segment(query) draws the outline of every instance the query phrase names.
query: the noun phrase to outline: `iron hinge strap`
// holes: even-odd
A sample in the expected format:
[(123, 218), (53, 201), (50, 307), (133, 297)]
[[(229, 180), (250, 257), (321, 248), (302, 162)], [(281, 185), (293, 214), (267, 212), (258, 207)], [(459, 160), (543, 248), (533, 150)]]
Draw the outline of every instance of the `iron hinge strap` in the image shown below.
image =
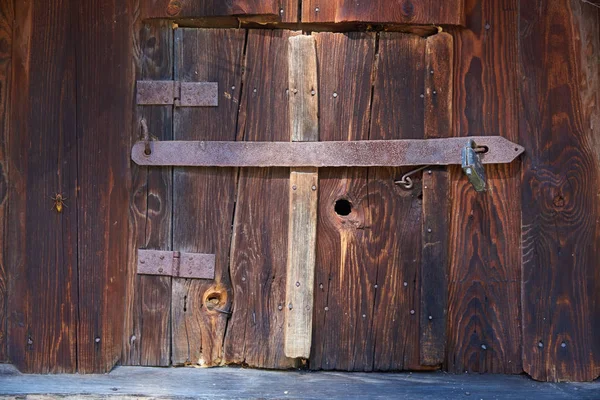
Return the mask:
[(190, 82), (168, 81), (137, 81), (137, 105), (174, 105), (177, 107), (214, 107), (218, 106), (218, 82)]
[(138, 253), (137, 274), (170, 276), (184, 278), (207, 279), (214, 279), (215, 269), (215, 254), (206, 254), (153, 250), (139, 249)]

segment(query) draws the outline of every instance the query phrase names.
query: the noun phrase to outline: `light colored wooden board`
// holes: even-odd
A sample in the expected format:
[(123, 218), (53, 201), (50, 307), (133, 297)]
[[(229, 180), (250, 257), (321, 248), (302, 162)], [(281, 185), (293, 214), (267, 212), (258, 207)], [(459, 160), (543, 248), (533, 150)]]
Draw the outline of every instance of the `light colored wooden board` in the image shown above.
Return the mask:
[[(286, 303), (284, 349), (286, 356), (292, 358), (309, 358), (312, 339), (312, 325), (314, 302), (314, 289), (318, 196), (318, 168), (290, 170), (288, 246), (288, 253), (286, 277)], [(290, 135), (292, 141), (319, 141), (318, 111), (318, 89), (316, 46), (314, 36), (299, 35), (289, 38), (288, 61)]]

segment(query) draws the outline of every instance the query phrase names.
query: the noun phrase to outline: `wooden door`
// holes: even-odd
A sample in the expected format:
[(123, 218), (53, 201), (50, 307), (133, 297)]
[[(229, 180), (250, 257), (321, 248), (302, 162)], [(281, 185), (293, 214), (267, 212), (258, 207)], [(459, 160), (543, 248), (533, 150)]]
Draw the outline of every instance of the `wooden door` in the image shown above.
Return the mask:
[[(286, 357), (284, 346), (286, 313), (290, 311), (286, 299), (286, 268), (289, 244), (306, 238), (289, 238), (290, 168), (192, 168), (150, 168), (147, 172), (147, 215), (141, 248), (216, 254), (216, 271), (214, 281), (142, 276), (137, 278), (140, 291), (133, 311), (137, 342), (129, 348), (130, 362), (151, 365), (186, 364), (217, 365), (232, 363), (268, 368), (290, 368), (302, 361)], [(447, 274), (446, 252), (448, 237), (447, 171), (435, 167), (413, 175), (414, 185), (410, 190), (394, 183), (410, 170), (406, 168), (325, 168), (318, 171), (318, 216), (316, 220), (316, 248), (310, 368), (360, 371), (435, 368), (443, 362), (445, 341)], [(312, 94), (318, 97), (318, 132), (320, 141), (411, 139), (451, 136), (452, 36), (443, 33), (427, 38), (409, 33), (313, 33), (318, 84)], [(148, 62), (143, 78), (219, 82), (219, 107), (143, 107), (151, 134), (162, 140), (290, 141), (289, 38), (303, 33), (285, 30), (177, 29), (173, 33), (157, 24), (160, 39), (145, 50)], [(173, 68), (167, 59), (173, 48)]]

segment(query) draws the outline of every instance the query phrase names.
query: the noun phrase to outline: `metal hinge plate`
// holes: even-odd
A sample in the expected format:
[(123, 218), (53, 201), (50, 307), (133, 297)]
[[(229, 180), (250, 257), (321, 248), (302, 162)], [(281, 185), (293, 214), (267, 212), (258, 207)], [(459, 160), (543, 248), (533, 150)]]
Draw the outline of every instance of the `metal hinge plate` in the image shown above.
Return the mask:
[(170, 276), (182, 278), (205, 279), (214, 279), (215, 271), (215, 254), (205, 254), (139, 249), (138, 253), (137, 274)]
[(218, 106), (218, 82), (187, 82), (165, 81), (137, 81), (137, 105), (174, 105), (178, 107), (213, 107)]

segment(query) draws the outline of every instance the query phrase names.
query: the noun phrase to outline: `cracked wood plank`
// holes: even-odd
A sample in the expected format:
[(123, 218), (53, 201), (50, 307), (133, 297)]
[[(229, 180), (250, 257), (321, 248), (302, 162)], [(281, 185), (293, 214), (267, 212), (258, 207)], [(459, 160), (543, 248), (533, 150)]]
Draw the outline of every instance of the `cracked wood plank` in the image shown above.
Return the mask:
[[(288, 237), (289, 201), (289, 168), (242, 168), (240, 172), (232, 240), (231, 263), (231, 277), (234, 290), (232, 314), (225, 341), (225, 362), (244, 364), (254, 367), (277, 368), (287, 368), (295, 366), (295, 360), (285, 356), (284, 349), (285, 292)], [(238, 140), (253, 141), (290, 141), (289, 115), (287, 90), (288, 86), (288, 38), (298, 33), (279, 30), (249, 30), (245, 66), (244, 86), (240, 107), (240, 117), (238, 129)]]
[[(232, 288), (230, 280), (229, 263), (230, 240), (235, 197), (236, 170), (232, 168), (175, 168), (173, 182), (173, 249), (182, 252), (216, 254), (215, 280), (183, 279), (173, 277), (172, 308), (172, 361), (173, 365), (194, 364), (206, 366), (220, 365), (223, 361), (223, 342), (232, 305)], [(219, 82), (219, 108), (176, 108), (174, 112), (174, 140), (235, 140), (241, 86), (245, 30), (176, 29), (175, 34), (175, 79), (182, 81), (202, 81)]]

